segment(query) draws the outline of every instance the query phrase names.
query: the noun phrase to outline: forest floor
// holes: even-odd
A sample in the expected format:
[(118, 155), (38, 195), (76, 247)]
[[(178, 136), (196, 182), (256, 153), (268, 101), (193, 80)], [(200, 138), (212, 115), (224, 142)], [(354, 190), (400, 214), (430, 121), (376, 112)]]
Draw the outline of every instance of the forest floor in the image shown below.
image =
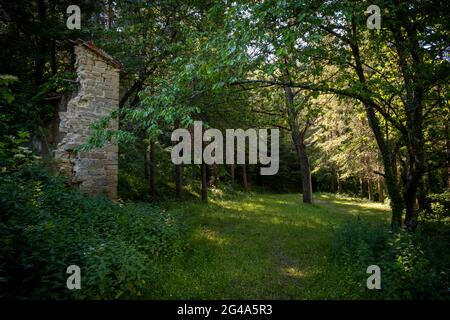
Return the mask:
[(386, 205), (326, 194), (315, 194), (315, 205), (301, 204), (299, 194), (251, 194), (228, 199), (213, 198), (207, 205), (196, 201), (187, 201), (179, 203), (172, 203), (169, 209), (180, 212), (187, 225), (186, 238), (186, 250), (171, 261), (160, 262), (156, 279), (148, 298), (159, 299), (317, 299), (344, 298), (352, 295), (341, 284), (339, 266), (331, 264), (329, 257), (332, 251), (333, 237), (333, 229), (340, 226), (348, 219), (366, 219), (387, 226), (389, 215), (389, 209)]

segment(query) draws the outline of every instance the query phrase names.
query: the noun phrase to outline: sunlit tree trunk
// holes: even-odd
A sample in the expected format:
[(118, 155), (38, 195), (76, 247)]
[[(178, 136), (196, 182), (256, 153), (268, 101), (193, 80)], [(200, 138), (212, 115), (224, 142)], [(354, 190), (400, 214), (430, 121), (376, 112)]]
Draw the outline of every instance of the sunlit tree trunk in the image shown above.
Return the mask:
[(303, 203), (313, 203), (311, 175), (310, 164), (308, 156), (306, 150), (305, 142), (304, 141), (305, 137), (304, 137), (306, 130), (300, 130), (300, 127), (298, 123), (297, 114), (294, 104), (294, 94), (291, 87), (284, 87), (285, 94), (286, 100), (286, 106), (288, 111), (289, 123), (292, 135), (292, 139), (294, 144), (300, 167), (302, 186)]
[(360, 176), (359, 181), (359, 188), (360, 190), (359, 189), (360, 198), (364, 198), (364, 191), (363, 180)]
[[(363, 105), (365, 110), (369, 125), (373, 132), (380, 151), (383, 163), (386, 187), (391, 201), (390, 203), (392, 212), (391, 226), (393, 230), (398, 230), (401, 226), (404, 202), (396, 176), (393, 167), (394, 164), (390, 147), (386, 140), (380, 125), (380, 122), (376, 114), (376, 104), (371, 100), (365, 99)], [(364, 86), (366, 85), (366, 77), (365, 77), (363, 64), (361, 58), (358, 43), (352, 42), (350, 44), (355, 64), (354, 68), (361, 84)], [(352, 20), (353, 29), (357, 27), (354, 20)]]
[(339, 173), (340, 172), (336, 171), (337, 188), (337, 192), (340, 193), (342, 193), (342, 185)]
[(378, 190), (379, 198), (379, 202), (383, 203), (384, 201), (384, 189), (383, 182), (382, 178), (378, 178)]

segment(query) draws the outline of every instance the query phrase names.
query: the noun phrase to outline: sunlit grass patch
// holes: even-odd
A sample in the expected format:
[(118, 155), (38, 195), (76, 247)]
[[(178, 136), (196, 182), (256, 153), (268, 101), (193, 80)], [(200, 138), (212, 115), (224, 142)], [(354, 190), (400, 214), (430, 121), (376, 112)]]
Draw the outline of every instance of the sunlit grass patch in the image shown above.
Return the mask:
[(341, 285), (339, 268), (330, 267), (328, 259), (333, 241), (333, 230), (350, 219), (366, 219), (386, 226), (389, 212), (385, 206), (365, 201), (353, 201), (349, 198), (325, 194), (316, 194), (317, 203), (313, 205), (302, 204), (300, 194), (247, 194), (243, 193), (229, 198), (213, 194), (208, 204), (197, 201), (186, 201), (172, 204), (168, 210), (180, 210), (188, 227), (185, 255), (170, 261), (170, 266), (161, 263), (159, 291), (149, 295), (156, 298), (197, 299), (311, 299), (327, 298), (352, 297)]
[(202, 227), (196, 230), (195, 229), (195, 233), (194, 237), (204, 239), (206, 239), (213, 242), (218, 245), (225, 245), (230, 243), (229, 239), (226, 238), (222, 236), (216, 231), (206, 227)]
[(302, 278), (305, 276), (305, 273), (297, 268), (293, 267), (285, 267), (287, 268), (282, 268), (282, 272), (286, 275), (290, 277), (301, 279)]

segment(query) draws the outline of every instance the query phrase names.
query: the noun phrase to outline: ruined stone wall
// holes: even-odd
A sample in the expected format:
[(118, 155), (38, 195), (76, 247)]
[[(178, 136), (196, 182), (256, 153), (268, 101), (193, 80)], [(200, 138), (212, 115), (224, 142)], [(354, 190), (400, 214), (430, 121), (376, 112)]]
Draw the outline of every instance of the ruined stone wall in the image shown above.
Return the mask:
[[(59, 131), (61, 139), (56, 148), (54, 154), (60, 173), (68, 175), (72, 183), (76, 184), (89, 195), (97, 195), (105, 193), (111, 198), (116, 199), (117, 195), (118, 167), (118, 145), (109, 144), (102, 148), (86, 152), (76, 152), (74, 148), (86, 142), (89, 136), (91, 124), (118, 108), (119, 102), (119, 69), (104, 58), (80, 43), (75, 45), (77, 80), (79, 84), (79, 90), (75, 97), (69, 100), (66, 111), (59, 111), (60, 122)], [(117, 121), (113, 119), (112, 127), (117, 127)]]

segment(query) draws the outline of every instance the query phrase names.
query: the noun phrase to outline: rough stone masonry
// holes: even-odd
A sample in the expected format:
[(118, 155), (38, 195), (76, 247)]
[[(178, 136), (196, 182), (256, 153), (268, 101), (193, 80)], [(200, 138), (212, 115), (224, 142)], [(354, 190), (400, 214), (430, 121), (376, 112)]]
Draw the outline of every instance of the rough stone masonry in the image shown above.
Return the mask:
[[(60, 120), (59, 129), (60, 140), (54, 153), (59, 173), (69, 176), (72, 183), (77, 185), (87, 194), (93, 196), (106, 193), (112, 199), (117, 199), (118, 165), (118, 146), (114, 144), (106, 144), (104, 148), (78, 152), (74, 149), (88, 140), (91, 124), (101, 119), (112, 111), (118, 109), (119, 101), (119, 73), (121, 65), (109, 55), (91, 42), (77, 40), (73, 42), (76, 56), (76, 64), (77, 80), (79, 87), (77, 94), (67, 104), (66, 110), (60, 110), (59, 115)], [(110, 122), (111, 129), (118, 126), (116, 118)]]

